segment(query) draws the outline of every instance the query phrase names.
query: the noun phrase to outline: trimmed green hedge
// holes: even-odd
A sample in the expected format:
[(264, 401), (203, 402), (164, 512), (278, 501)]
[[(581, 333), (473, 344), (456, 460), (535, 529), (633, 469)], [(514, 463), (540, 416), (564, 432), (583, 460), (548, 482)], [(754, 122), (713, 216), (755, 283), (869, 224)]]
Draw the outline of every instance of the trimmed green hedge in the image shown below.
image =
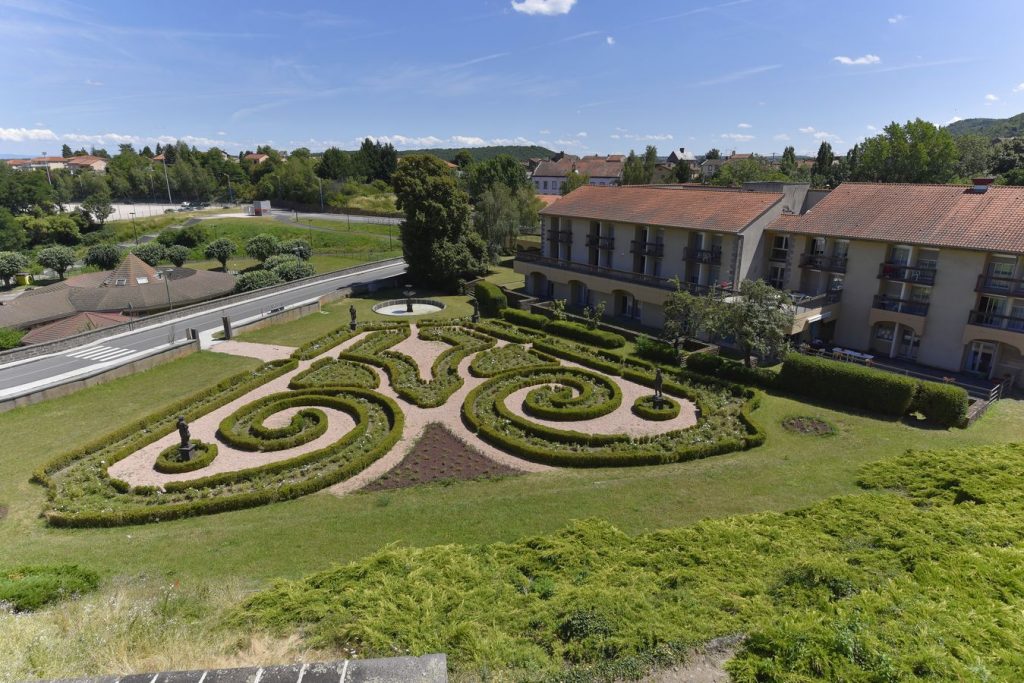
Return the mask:
[[(290, 393), (279, 393), (263, 397), (243, 406), (222, 420), (217, 431), (217, 437), (227, 445), (239, 450), (250, 451), (275, 451), (296, 447), (314, 440), (326, 433), (328, 425), (327, 416), (321, 411), (310, 408), (314, 406), (327, 406), (341, 410), (345, 402), (324, 396), (297, 395)], [(263, 425), (264, 420), (281, 411), (293, 407), (305, 408), (293, 415), (289, 424), (279, 428), (268, 428)]]
[(376, 372), (362, 364), (353, 362), (325, 357), (315, 362), (306, 370), (293, 377), (289, 383), (289, 389), (296, 390), (329, 387), (355, 387), (369, 389), (376, 389), (379, 385), (379, 378)]
[(508, 345), (489, 349), (476, 354), (469, 367), (470, 374), (475, 377), (489, 378), (508, 371), (532, 368), (543, 365), (558, 366), (557, 358), (533, 349), (528, 350), (521, 346), (513, 344)]
[(819, 400), (841, 404), (855, 408), (900, 417), (907, 413), (914, 399), (918, 383), (911, 378), (865, 367), (791, 352), (786, 358), (777, 382), (778, 386), (787, 391)]
[(291, 355), (294, 360), (308, 360), (316, 357), (330, 350), (363, 332), (376, 331), (404, 326), (408, 327), (408, 322), (374, 322), (358, 323), (355, 331), (350, 330), (348, 326), (340, 327), (297, 348)]
[(686, 365), (687, 369), (721, 378), (727, 380), (753, 386), (758, 386), (764, 388), (771, 388), (776, 385), (778, 374), (770, 370), (759, 368), (751, 368), (739, 362), (726, 359), (719, 355), (707, 353), (691, 353), (686, 358)]
[(608, 349), (622, 348), (626, 342), (625, 337), (616, 333), (598, 329), (590, 329), (582, 324), (565, 320), (551, 320), (543, 329), (550, 334), (570, 339), (601, 348)]
[(921, 413), (929, 420), (945, 427), (966, 427), (969, 400), (968, 393), (962, 388), (955, 385), (926, 381), (919, 383), (909, 411)]
[(512, 324), (540, 330), (544, 329), (548, 325), (549, 320), (546, 316), (512, 308), (505, 308), (501, 310), (502, 318)]
[(165, 474), (180, 474), (198, 470), (206, 467), (212, 463), (218, 454), (218, 446), (214, 443), (207, 443), (194, 439), (190, 441), (196, 447), (193, 458), (188, 461), (178, 461), (180, 447), (177, 443), (161, 452), (154, 464), (153, 470)]
[(482, 316), (490, 318), (494, 318), (499, 316), (502, 309), (506, 308), (508, 304), (506, 296), (498, 286), (486, 281), (478, 281), (474, 288), (474, 295), (479, 304), (480, 311)]
[(617, 383), (597, 374), (588, 373), (584, 376), (572, 371), (567, 371), (556, 375), (552, 383), (557, 384), (557, 388), (546, 386), (535, 388), (527, 394), (522, 407), (526, 414), (540, 419), (556, 421), (569, 421), (594, 419), (611, 413), (621, 405), (622, 393)]
[(636, 355), (647, 360), (655, 362), (669, 364), (674, 366), (679, 364), (680, 354), (672, 345), (660, 340), (654, 339), (646, 335), (639, 335), (636, 339), (635, 343), (636, 347)]
[(662, 396), (660, 409), (655, 404), (655, 399), (653, 395), (639, 397), (635, 400), (631, 409), (634, 414), (643, 419), (653, 421), (664, 421), (676, 418), (680, 412), (680, 406), (678, 402), (666, 396)]

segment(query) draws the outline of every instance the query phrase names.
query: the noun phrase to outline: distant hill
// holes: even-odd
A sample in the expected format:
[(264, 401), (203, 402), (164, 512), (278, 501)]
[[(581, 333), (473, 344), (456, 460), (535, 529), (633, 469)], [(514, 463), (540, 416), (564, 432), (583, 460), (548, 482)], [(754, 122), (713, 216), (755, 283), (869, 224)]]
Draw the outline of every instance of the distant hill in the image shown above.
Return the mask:
[(1024, 112), (1015, 116), (1005, 119), (983, 118), (973, 118), (957, 121), (946, 127), (953, 136), (971, 134), (977, 134), (992, 138), (1024, 136)]
[(523, 161), (532, 158), (550, 158), (555, 152), (544, 147), (538, 146), (486, 146), (484, 147), (458, 148), (438, 148), (400, 151), (398, 156), (405, 156), (415, 154), (424, 154), (436, 156), (447, 161), (453, 161), (456, 154), (465, 148), (476, 161), (484, 161), (500, 155), (508, 155), (518, 160)]

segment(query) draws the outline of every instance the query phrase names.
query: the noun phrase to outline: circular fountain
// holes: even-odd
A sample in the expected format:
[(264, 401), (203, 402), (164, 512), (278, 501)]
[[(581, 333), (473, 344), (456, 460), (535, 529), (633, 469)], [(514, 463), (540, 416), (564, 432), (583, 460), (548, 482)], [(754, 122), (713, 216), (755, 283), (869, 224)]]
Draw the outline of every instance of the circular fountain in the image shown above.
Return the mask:
[(445, 303), (431, 299), (406, 297), (405, 299), (394, 299), (381, 302), (374, 305), (372, 310), (377, 313), (390, 316), (416, 316), (437, 313), (445, 308)]

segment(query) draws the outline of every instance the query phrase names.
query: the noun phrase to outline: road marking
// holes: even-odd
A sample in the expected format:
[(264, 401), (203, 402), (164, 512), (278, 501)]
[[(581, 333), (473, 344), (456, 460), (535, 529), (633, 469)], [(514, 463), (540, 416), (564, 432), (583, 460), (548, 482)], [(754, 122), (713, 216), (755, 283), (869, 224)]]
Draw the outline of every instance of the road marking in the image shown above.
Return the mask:
[(86, 360), (101, 361), (108, 361), (123, 357), (137, 352), (136, 350), (107, 346), (95, 346), (68, 352), (64, 355), (68, 357)]

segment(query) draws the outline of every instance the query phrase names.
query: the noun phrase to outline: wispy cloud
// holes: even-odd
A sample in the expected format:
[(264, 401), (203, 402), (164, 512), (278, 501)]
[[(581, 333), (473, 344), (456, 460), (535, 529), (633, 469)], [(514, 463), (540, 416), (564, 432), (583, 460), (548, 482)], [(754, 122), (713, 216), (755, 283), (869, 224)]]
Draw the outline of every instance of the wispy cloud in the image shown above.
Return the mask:
[(734, 133), (724, 133), (719, 136), (723, 139), (727, 139), (736, 142), (747, 142), (756, 139), (754, 135)]
[(84, 82), (85, 85), (93, 87), (101, 87), (105, 84), (100, 81), (92, 79), (86, 79)]
[(782, 64), (773, 64), (754, 67), (729, 73), (716, 77), (694, 83), (693, 86), (708, 86), (728, 83), (732, 82), (767, 72), (781, 68)]
[[(389, 143), (400, 149), (436, 148), (441, 147), (475, 147), (499, 145), (533, 145), (539, 142), (520, 136), (512, 138), (485, 138), (481, 136), (469, 135), (453, 135), (445, 137), (440, 137), (435, 135), (409, 136), (397, 134), (389, 135), (364, 135), (353, 139), (350, 144), (357, 145), (366, 138), (383, 143)], [(582, 144), (578, 140), (560, 141), (561, 142), (568, 142), (578, 146)]]
[(985, 99), (987, 103), (993, 103), (999, 100), (998, 96), (992, 93), (987, 93), (989, 94), (986, 94), (984, 99)]
[(784, 133), (773, 135), (773, 139), (777, 141), (788, 141), (791, 139), (789, 135)]
[(950, 119), (943, 124), (947, 126), (959, 121), (964, 120), (963, 117), (957, 116), (955, 116)]
[(906, 20), (907, 16), (901, 14), (897, 14), (890, 17), (887, 20), (889, 24), (897, 24), (902, 22)]
[(443, 66), (440, 70), (444, 71), (462, 68), (498, 59), (509, 55), (509, 52), (499, 52), (475, 58), (466, 61)]
[(924, 62), (913, 62), (908, 64), (880, 67), (876, 69), (864, 70), (853, 70), (847, 73), (851, 75), (876, 74), (892, 72), (915, 69), (936, 67), (968, 63), (977, 60), (970, 58), (955, 58), (951, 59)]
[(640, 134), (627, 132), (623, 129), (616, 129), (620, 131), (609, 136), (612, 139), (618, 139), (635, 141), (640, 142), (647, 142), (666, 141), (673, 140), (673, 135), (668, 133), (650, 134)]
[(575, 34), (547, 43), (547, 45), (557, 45), (599, 35), (604, 32), (597, 30), (591, 30)]
[(1021, 82), (1021, 83), (1014, 87), (1013, 90), (1014, 93), (1020, 92), (1024, 92), (1024, 82)]
[(631, 27), (654, 23), (660, 23), (666, 21), (695, 15), (709, 12), (734, 6), (748, 4), (755, 0), (731, 0), (733, 1), (723, 3), (716, 5), (711, 5), (694, 8), (683, 12), (646, 19), (629, 25)]
[(879, 56), (871, 54), (867, 54), (863, 56), (855, 58), (853, 58), (846, 56), (839, 56), (833, 57), (833, 61), (839, 62), (840, 64), (847, 65), (859, 65), (857, 66), (877, 64), (881, 62), (881, 58)]
[(19, 142), (35, 140), (57, 140), (58, 136), (51, 130), (38, 128), (31, 129), (23, 128), (0, 128), (0, 140), (12, 142)]
[(514, 11), (529, 15), (555, 16), (569, 13), (572, 8), (575, 4), (577, 0), (512, 0), (511, 6)]
[(753, 127), (751, 124), (743, 122), (738, 124), (737, 127), (741, 129), (749, 129)]
[(607, 45), (612, 46), (616, 44), (616, 39), (612, 36), (608, 35), (605, 40)]
[(825, 141), (830, 141), (839, 143), (843, 142), (840, 136), (826, 131), (819, 130), (812, 126), (798, 128), (801, 133), (808, 134), (818, 140)]

